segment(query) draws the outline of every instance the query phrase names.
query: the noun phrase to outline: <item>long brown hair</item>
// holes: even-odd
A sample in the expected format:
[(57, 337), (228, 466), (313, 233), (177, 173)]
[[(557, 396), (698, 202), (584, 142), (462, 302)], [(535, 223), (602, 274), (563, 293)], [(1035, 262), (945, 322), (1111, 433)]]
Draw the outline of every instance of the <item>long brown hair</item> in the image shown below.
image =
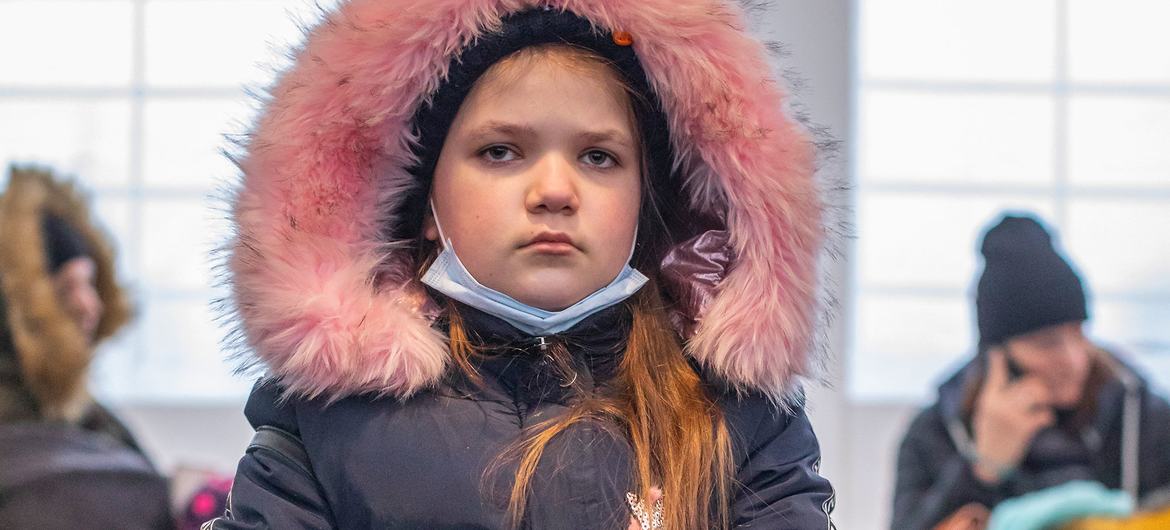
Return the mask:
[[(631, 315), (630, 333), (615, 376), (598, 391), (578, 385), (574, 394), (578, 397), (566, 414), (528, 427), (522, 440), (499, 456), (484, 472), (484, 487), (489, 489), (495, 474), (516, 464), (516, 475), (507, 498), (509, 521), (514, 529), (521, 524), (527, 505), (534, 475), (549, 444), (575, 426), (587, 423), (610, 428), (628, 443), (633, 456), (632, 483), (640, 499), (649, 499), (651, 487), (663, 491), (663, 528), (675, 530), (729, 527), (734, 468), (730, 436), (721, 410), (712, 393), (686, 359), (679, 336), (673, 331), (654, 273), (664, 244), (666, 229), (657, 209), (643, 162), (643, 196), (636, 264), (651, 280), (626, 302)], [(516, 76), (529, 60), (552, 58), (567, 66), (606, 66), (631, 99), (639, 98), (604, 59), (590, 51), (562, 45), (528, 47), (493, 65), (484, 77), (502, 72)], [(448, 304), (446, 312), (453, 368), (472, 381), (481, 381), (474, 359), (481, 354), (469, 338), (455, 304)], [(554, 342), (550, 350), (555, 366), (566, 372), (572, 369), (571, 355), (563, 343)], [(420, 272), (436, 254), (436, 245), (420, 237)]]
[[(574, 388), (579, 398), (564, 415), (527, 427), (524, 440), (504, 453), (485, 471), (484, 487), (490, 489), (496, 474), (518, 460), (516, 476), (508, 497), (508, 511), (513, 528), (518, 527), (526, 508), (532, 480), (546, 448), (560, 435), (581, 423), (613, 427), (631, 446), (634, 465), (632, 481), (640, 498), (648, 499), (651, 486), (663, 490), (664, 528), (677, 529), (729, 528), (729, 504), (733, 473), (730, 436), (720, 409), (701, 379), (685, 358), (677, 336), (670, 326), (657, 287), (651, 281), (628, 301), (632, 319), (628, 342), (615, 376), (600, 393), (580, 386)], [(448, 306), (450, 345), (455, 368), (476, 381), (475, 357), (481, 354), (469, 338), (454, 305)], [(549, 349), (557, 369), (568, 372), (573, 364), (563, 343), (557, 342)]]

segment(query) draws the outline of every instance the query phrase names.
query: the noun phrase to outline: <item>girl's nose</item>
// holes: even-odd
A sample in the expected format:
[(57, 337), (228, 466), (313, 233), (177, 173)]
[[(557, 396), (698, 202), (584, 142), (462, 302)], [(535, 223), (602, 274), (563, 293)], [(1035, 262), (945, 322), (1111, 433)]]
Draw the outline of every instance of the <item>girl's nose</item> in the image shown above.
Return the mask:
[(576, 185), (577, 169), (573, 162), (560, 155), (553, 154), (545, 157), (540, 163), (533, 166), (533, 180), (526, 198), (526, 208), (533, 213), (542, 212), (571, 214), (579, 208), (579, 199)]

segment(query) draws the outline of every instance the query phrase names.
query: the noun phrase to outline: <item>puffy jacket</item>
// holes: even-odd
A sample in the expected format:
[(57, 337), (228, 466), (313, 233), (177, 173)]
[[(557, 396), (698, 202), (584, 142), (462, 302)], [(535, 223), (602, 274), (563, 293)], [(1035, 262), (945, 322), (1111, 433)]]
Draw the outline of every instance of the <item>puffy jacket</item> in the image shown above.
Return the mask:
[(171, 530), (175, 525), (170, 512), (167, 481), (156, 472), (143, 454), (110, 435), (63, 423), (38, 421), (0, 424), (0, 527), (18, 529), (117, 528), (131, 530)]
[[(252, 425), (275, 427), (304, 441), (304, 459), (299, 461), (278, 446), (255, 445), (240, 462), (227, 515), (209, 525), (209, 529), (290, 528), (504, 529), (506, 490), (483, 489), (485, 469), (507, 448), (519, 442), (524, 426), (564, 413), (573, 395), (552, 373), (539, 344), (501, 321), (468, 307), (461, 310), (471, 329), (494, 346), (478, 367), (485, 383), (482, 387), (465, 380), (450, 380), (404, 401), (360, 395), (331, 403), (323, 399), (280, 400), (280, 385), (269, 380), (256, 386), (245, 411)], [(741, 397), (713, 387), (732, 435), (738, 485), (732, 506), (734, 528), (828, 529), (834, 494), (828, 482), (818, 475), (819, 447), (804, 412), (781, 413), (759, 394)], [(625, 529), (630, 517), (624, 494), (633, 489), (629, 483), (631, 454), (628, 445), (602, 425), (580, 427), (559, 439), (542, 460), (522, 527), (540, 529)], [(604, 385), (616, 365), (612, 352), (627, 328), (619, 322), (625, 309), (619, 305), (595, 315), (564, 334), (547, 339), (571, 343), (579, 380), (591, 387)]]

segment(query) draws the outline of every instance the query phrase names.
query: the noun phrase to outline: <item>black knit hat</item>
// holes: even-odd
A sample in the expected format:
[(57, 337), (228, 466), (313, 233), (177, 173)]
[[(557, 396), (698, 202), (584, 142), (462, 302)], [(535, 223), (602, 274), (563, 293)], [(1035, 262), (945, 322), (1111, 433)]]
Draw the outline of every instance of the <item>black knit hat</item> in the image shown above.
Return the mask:
[(43, 216), (42, 221), (42, 229), (46, 259), (46, 264), (50, 273), (55, 273), (66, 263), (75, 258), (83, 256), (89, 256), (89, 250), (81, 234), (65, 220), (58, 216), (50, 213)]
[(1054, 248), (1052, 237), (1035, 216), (1025, 214), (1021, 216), (1006, 215), (982, 237), (981, 250), (984, 260), (984, 268), (977, 287), (976, 306), (981, 349), (1002, 343), (1011, 337), (1057, 324), (1086, 321), (1088, 317), (1085, 291), (1080, 278), (1068, 261)]

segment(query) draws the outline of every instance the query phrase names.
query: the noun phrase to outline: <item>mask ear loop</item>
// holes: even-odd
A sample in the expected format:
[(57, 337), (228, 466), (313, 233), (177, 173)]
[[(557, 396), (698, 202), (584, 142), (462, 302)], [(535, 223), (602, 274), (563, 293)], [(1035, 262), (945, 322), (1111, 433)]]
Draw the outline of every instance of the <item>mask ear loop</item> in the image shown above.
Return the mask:
[[(433, 203), (433, 197), (428, 200), (433, 220), (434, 219), (439, 235), (439, 242), (442, 247), (445, 250), (451, 246), (450, 240), (446, 238)], [(632, 251), (631, 256), (632, 258)]]
[(639, 227), (640, 229), (640, 220), (636, 223), (632, 241), (631, 246), (627, 260), (627, 265), (632, 264), (632, 259), (636, 249)]

